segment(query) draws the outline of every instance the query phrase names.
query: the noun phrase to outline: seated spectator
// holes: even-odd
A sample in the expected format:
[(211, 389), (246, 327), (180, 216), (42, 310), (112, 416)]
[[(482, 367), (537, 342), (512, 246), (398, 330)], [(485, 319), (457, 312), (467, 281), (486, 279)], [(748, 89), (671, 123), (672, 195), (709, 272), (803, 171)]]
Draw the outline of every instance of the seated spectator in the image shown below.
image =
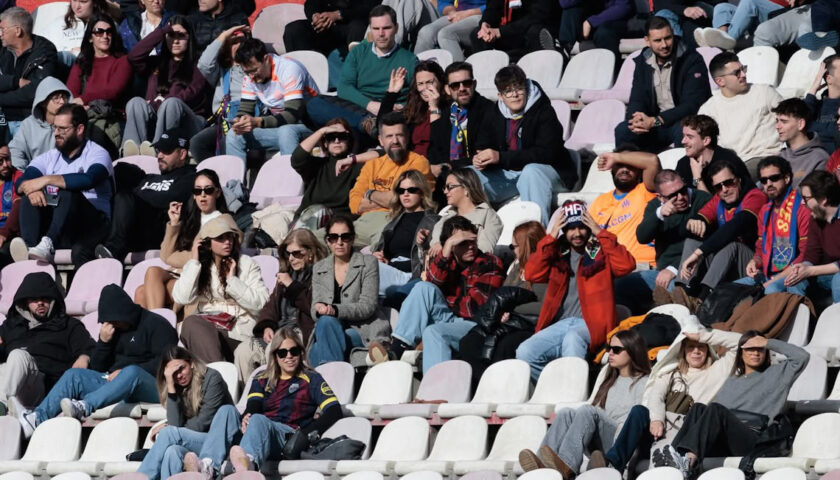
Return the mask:
[[(240, 342), (250, 341), (256, 321), (255, 317), (266, 303), (269, 294), (262, 280), (259, 266), (250, 257), (240, 254), (240, 249), (242, 234), (230, 214), (223, 214), (205, 223), (199, 231), (197, 241), (193, 242), (190, 260), (186, 262), (172, 290), (173, 301), (185, 306), (195, 304), (196, 313), (185, 318), (180, 333), (183, 344), (199, 359), (207, 363), (233, 360), (233, 352)], [(240, 371), (240, 381), (245, 379)]]
[(20, 211), (20, 197), (15, 189), (15, 185), (23, 173), (14, 169), (9, 147), (0, 143), (0, 180), (0, 192), (2, 192), (2, 200), (0, 200), (0, 268), (13, 262), (10, 251), (11, 240), (20, 235), (19, 215)]
[(96, 258), (115, 258), (121, 261), (130, 251), (142, 251), (155, 249), (163, 238), (170, 205), (174, 202), (181, 203), (189, 201), (196, 175), (194, 166), (188, 164), (188, 140), (180, 137), (179, 131), (170, 131), (163, 134), (160, 139), (154, 146), (157, 151), (158, 164), (161, 174), (146, 174), (135, 188), (119, 190), (114, 197), (112, 222), (109, 236), (95, 248)]
[(351, 348), (364, 346), (366, 340), (377, 339), (387, 334), (390, 326), (387, 321), (375, 319), (379, 278), (377, 260), (372, 256), (353, 251), (355, 232), (352, 220), (344, 216), (333, 216), (327, 223), (325, 238), (331, 254), (313, 265), (311, 317), (315, 319), (314, 340), (310, 343), (309, 356), (313, 365), (317, 366), (332, 361), (345, 361)]
[[(840, 107), (840, 55), (836, 54), (828, 57), (824, 60), (816, 77), (805, 97), (805, 101), (810, 110), (813, 121), (809, 123), (808, 131), (818, 134), (826, 151), (834, 152), (840, 145), (834, 141), (837, 133), (836, 121), (837, 112)], [(817, 91), (824, 89), (823, 93), (817, 98)]]
[(231, 0), (203, 0), (198, 3), (198, 9), (189, 15), (188, 20), (193, 28), (195, 47), (198, 51), (202, 51), (217, 37), (224, 31), (235, 26), (248, 25), (248, 13), (244, 12), (239, 2)]
[(13, 164), (16, 169), (23, 171), (35, 157), (47, 152), (55, 146), (55, 140), (53, 126), (56, 114), (61, 107), (73, 99), (71, 92), (62, 82), (53, 77), (47, 77), (38, 84), (31, 110), (32, 114), (21, 122), (18, 131), (9, 143)]
[(311, 50), (319, 51), (326, 56), (337, 48), (342, 58), (347, 57), (349, 44), (362, 41), (368, 26), (368, 15), (380, 2), (373, 0), (367, 0), (350, 2), (339, 0), (304, 0), (304, 8), (306, 19), (296, 20), (286, 25), (283, 35), (283, 40), (286, 51)]
[(763, 157), (777, 154), (782, 146), (775, 128), (775, 118), (772, 111), (782, 99), (776, 89), (770, 85), (748, 84), (746, 80), (746, 68), (734, 53), (724, 52), (715, 56), (709, 64), (709, 70), (715, 82), (720, 88), (700, 108), (698, 113), (709, 116), (717, 122), (720, 132), (719, 145), (733, 150), (747, 165), (750, 175), (755, 177), (757, 163)]
[(132, 80), (131, 72), (125, 50), (116, 31), (116, 25), (110, 17), (94, 15), (85, 30), (81, 50), (72, 67), (68, 79), (68, 88), (73, 94), (73, 103), (90, 106), (93, 101), (100, 100), (109, 102), (114, 109), (123, 110), (125, 103), (124, 93)]
[(419, 30), (414, 50), (415, 55), (431, 49), (440, 48), (449, 52), (455, 62), (463, 62), (465, 57), (463, 50), (471, 46), (471, 39), (470, 35), (479, 25), (486, 6), (486, 0), (469, 0), (465, 1), (439, 0), (437, 4), (437, 9), (440, 15), (438, 19), (426, 25)]
[(678, 275), (685, 237), (686, 222), (699, 211), (711, 197), (708, 192), (689, 187), (675, 170), (665, 170), (659, 172), (655, 178), (657, 196), (646, 205), (643, 217), (636, 230), (637, 241), (641, 245), (654, 244), (656, 269), (636, 271), (615, 281), (616, 303), (628, 307), (634, 315), (645, 314), (653, 305), (653, 292), (658, 288), (672, 291)]
[(16, 188), (21, 197), (20, 218), (21, 237), (13, 239), (10, 247), (13, 258), (18, 261), (31, 257), (52, 263), (55, 247), (72, 248), (72, 260), (77, 267), (93, 258), (93, 248), (109, 233), (111, 214), (111, 200), (113, 196), (113, 169), (109, 155), (104, 149), (86, 137), (87, 112), (79, 105), (66, 104), (58, 110), (54, 120), (55, 128), (55, 148), (40, 155), (31, 162), (18, 181)]
[(831, 293), (833, 303), (840, 303), (840, 252), (838, 248), (837, 236), (840, 225), (836, 220), (840, 215), (840, 186), (836, 177), (828, 172), (816, 171), (808, 175), (800, 185), (800, 195), (811, 212), (811, 220), (808, 227), (808, 242), (802, 262), (794, 264), (784, 282), (787, 288), (795, 287), (800, 292), (804, 291), (806, 286), (800, 284), (805, 282), (815, 285), (818, 290), (827, 291)]
[(213, 112), (207, 126), (194, 135), (190, 142), (190, 154), (198, 162), (208, 158), (226, 153), (226, 134), (230, 129), (238, 111), (241, 100), (242, 86), (245, 75), (241, 66), (234, 61), (235, 52), (244, 40), (250, 36), (248, 26), (234, 26), (222, 32), (202, 53), (198, 61), (197, 67), (208, 83), (215, 86), (211, 108)]
[(476, 52), (493, 49), (502, 50), (508, 53), (512, 61), (516, 61), (529, 52), (544, 48), (540, 42), (540, 31), (547, 27), (551, 30), (556, 29), (556, 23), (555, 19), (559, 19), (559, 4), (550, 0), (536, 0), (517, 4), (502, 0), (487, 0), (485, 8), (478, 25), (471, 33), (472, 51)]
[(683, 42), (679, 37), (675, 38), (669, 21), (659, 16), (650, 16), (646, 22), (645, 40), (648, 46), (634, 59), (635, 65), (632, 90), (627, 110), (627, 119), (615, 128), (616, 144), (632, 143), (649, 152), (658, 153), (672, 144), (679, 145), (683, 136), (681, 120), (696, 113), (699, 108), (711, 95), (707, 79), (708, 72), (702, 56)]
[[(833, 173), (840, 181), (840, 146), (838, 149), (834, 151), (830, 157), (826, 167), (826, 170), (831, 173)], [(838, 108), (836, 115), (836, 122), (835, 124), (837, 129), (835, 135), (835, 139), (838, 144), (840, 144), (840, 105)]]
[(520, 200), (534, 202), (540, 206), (542, 224), (548, 223), (550, 208), (556, 193), (572, 189), (577, 179), (576, 171), (569, 154), (562, 143), (563, 129), (549, 99), (538, 83), (526, 78), (524, 71), (515, 64), (501, 69), (495, 75), (495, 84), (498, 91), (497, 109), (491, 110), (478, 133), (476, 152), (471, 161), (491, 202), (501, 203), (518, 195)]
[(659, 159), (654, 155), (649, 153), (624, 150), (624, 146), (619, 146), (618, 152), (601, 154), (597, 159), (599, 171), (611, 171), (615, 187), (613, 191), (599, 195), (589, 207), (589, 213), (601, 229), (608, 230), (617, 236), (618, 242), (628, 250), (638, 264), (650, 264), (655, 261), (655, 251), (652, 246), (640, 243), (637, 239), (636, 231), (643, 218), (646, 205), (656, 196), (655, 177), (660, 170)]
[(502, 260), (490, 254), (479, 251), (477, 245), (477, 228), (467, 219), (461, 216), (455, 216), (445, 220), (441, 234), (442, 250), (429, 258), (426, 273), (427, 280), (416, 284), (402, 304), (398, 321), (387, 347), (381, 343), (371, 342), (369, 349), (369, 356), (373, 363), (400, 359), (404, 351), (409, 350), (422, 341), (423, 345), (423, 373), (435, 365), (451, 359), (451, 350), (457, 351), (461, 340), (476, 324), (472, 321), (472, 317), (493, 292), (504, 283)]
[[(303, 358), (304, 346), (297, 333), (285, 327), (276, 333), (269, 347), (270, 354), (266, 371), (258, 375), (252, 382), (245, 411), (242, 415), (234, 405), (222, 406), (214, 417), (207, 435), (198, 454), (189, 451), (184, 458), (185, 471), (199, 471), (206, 478), (214, 478), (219, 474), (226, 475), (251, 470), (259, 470), (267, 460), (279, 460), (289, 438), (294, 432), (299, 431), (307, 437), (312, 433), (320, 435), (342, 416), (342, 409), (332, 389), (318, 372), (310, 368)], [(229, 461), (224, 462), (230, 448)]]
[(4, 322), (0, 326), (0, 413), (5, 416), (10, 397), (16, 397), (21, 404), (28, 406), (36, 405), (41, 401), (46, 391), (54, 385), (65, 371), (71, 368), (88, 368), (93, 347), (93, 341), (82, 323), (66, 314), (62, 295), (55, 281), (46, 272), (27, 273), (14, 295), (13, 303)]
[[(640, 404), (651, 369), (647, 354), (647, 347), (643, 338), (633, 330), (617, 332), (609, 341), (608, 366), (591, 404), (575, 408), (563, 408), (557, 414), (554, 422), (547, 432), (537, 453), (527, 449), (519, 452), (519, 461), (525, 472), (541, 468), (549, 468), (559, 471), (564, 479), (572, 479), (579, 473), (585, 449), (591, 451), (600, 448), (607, 449), (612, 446), (615, 435), (620, 431), (633, 407)], [(595, 456), (591, 463), (604, 464), (603, 456)]]
[(783, 0), (745, 0), (736, 5), (725, 2), (714, 5), (713, 26), (694, 31), (694, 38), (698, 46), (716, 47), (726, 51), (734, 49), (738, 40), (746, 34), (751, 33), (757, 24), (768, 20), (771, 13), (789, 6), (794, 6), (799, 2), (795, 0), (790, 2)]
[(181, 202), (170, 202), (167, 214), (169, 219), (165, 226), (164, 238), (161, 244), (161, 260), (171, 268), (151, 267), (146, 270), (143, 284), (136, 289), (135, 301), (146, 309), (170, 308), (177, 311), (181, 308), (172, 300), (172, 290), (181, 270), (191, 257), (194, 243), (202, 241), (198, 236), (200, 228), (209, 221), (225, 213), (229, 213), (217, 174), (213, 170), (205, 169), (196, 173), (192, 189), (192, 200), (187, 200), (186, 205)]
[[(370, 10), (368, 17), (372, 41), (363, 41), (347, 55), (338, 84), (337, 96), (318, 95), (306, 104), (306, 112), (312, 124), (316, 126), (324, 125), (330, 119), (340, 117), (348, 121), (355, 134), (360, 134), (362, 121), (368, 114), (377, 116), (390, 81), (390, 72), (400, 67), (406, 68), (408, 77), (412, 77), (416, 58), (414, 54), (398, 45), (395, 40), (398, 28), (396, 13), (390, 6), (378, 5)], [(406, 88), (397, 98), (398, 103), (404, 101), (408, 92)]]
[[(210, 96), (207, 81), (195, 65), (196, 59), (192, 27), (184, 16), (176, 15), (169, 19), (164, 27), (156, 29), (137, 44), (128, 54), (128, 60), (136, 76), (147, 79), (146, 98), (136, 97), (130, 99), (126, 105), (126, 122), (123, 147), (123, 156), (139, 155), (155, 155), (151, 143), (156, 142), (165, 131), (178, 128), (189, 138), (204, 127)], [(159, 55), (149, 55), (158, 44), (163, 44)], [(151, 137), (148, 130), (152, 124), (154, 128)]]
[(721, 281), (728, 280), (733, 281), (743, 277), (746, 273), (747, 264), (753, 259), (757, 236), (759, 214), (768, 197), (761, 191), (737, 176), (735, 168), (725, 159), (712, 164), (708, 167), (713, 196), (686, 224), (686, 237), (681, 262), (679, 283), (686, 285), (687, 290), (680, 286), (674, 289), (673, 298), (695, 312), (702, 302)]
[(0, 28), (3, 33), (0, 51), (0, 107), (9, 127), (9, 134), (14, 137), (22, 120), (30, 115), (38, 84), (45, 78), (53, 75), (57, 66), (57, 57), (55, 45), (47, 39), (32, 33), (34, 20), (27, 10), (19, 7), (12, 7), (0, 13)]
[[(677, 467), (687, 479), (697, 474), (704, 458), (708, 456), (746, 456), (753, 452), (761, 431), (771, 424), (778, 421), (777, 416), (782, 413), (790, 388), (799, 375), (803, 372), (809, 360), (809, 354), (801, 348), (776, 339), (767, 339), (754, 329), (743, 334), (738, 342), (738, 349), (732, 376), (728, 378), (709, 404), (695, 403), (688, 412), (672, 444), (652, 453), (653, 465)], [(784, 355), (785, 360), (770, 364), (770, 352)], [(763, 422), (756, 424), (756, 417), (763, 417)]]
[(170, 346), (163, 354), (157, 371), (156, 380), (161, 405), (166, 409), (166, 422), (155, 426), (150, 434), (154, 442), (138, 468), (138, 472), (144, 474), (151, 480), (161, 480), (181, 472), (183, 459), (188, 451), (199, 451), (215, 414), (222, 406), (233, 404), (228, 388), (221, 374), (194, 357), (188, 350), (177, 346)]
[(540, 240), (534, 253), (524, 267), (525, 280), (534, 283), (548, 283), (548, 289), (539, 316), (534, 335), (519, 346), (515, 357), (525, 361), (530, 365), (532, 380), (536, 383), (543, 369), (553, 359), (570, 356), (586, 358), (588, 352), (597, 350), (606, 342), (608, 333), (616, 327), (618, 322), (615, 308), (613, 284), (614, 279), (631, 273), (635, 267), (634, 257), (617, 240), (616, 235), (598, 226), (582, 201), (572, 200), (563, 203), (563, 211), (549, 234)]
[(836, 48), (840, 42), (840, 14), (837, 13), (840, 8), (840, 3), (836, 0), (814, 0), (812, 7), (810, 20), (811, 26), (811, 30), (797, 38), (796, 43), (804, 49), (815, 51), (827, 47), (832, 47)]
[[(141, 40), (154, 30), (166, 24), (167, 20), (175, 13), (166, 9), (166, 0), (139, 0), (133, 3), (139, 4), (141, 8), (137, 9), (128, 9), (122, 8), (123, 19), (119, 26), (118, 31), (125, 49), (129, 51)], [(149, 54), (158, 54), (160, 51), (156, 51)]]
[(799, 3), (799, 6), (795, 6), (770, 18), (757, 26), (753, 34), (753, 46), (768, 46), (776, 48), (792, 47), (797, 48), (796, 43), (797, 39), (804, 34), (811, 32), (811, 4), (802, 4), (806, 2), (794, 2), (794, 4)]
[(788, 161), (793, 171), (792, 185), (795, 189), (801, 180), (810, 172), (816, 170), (824, 170), (829, 156), (822, 146), (821, 139), (817, 133), (808, 133), (808, 128), (810, 112), (806, 103), (798, 97), (781, 101), (773, 111), (776, 115), (776, 129), (785, 146), (778, 155)]
[(312, 268), (314, 264), (327, 257), (328, 251), (309, 229), (295, 229), (288, 234), (279, 248), (280, 271), (277, 275), (275, 285), (270, 297), (257, 316), (252, 339), (239, 345), (234, 352), (234, 362), (245, 379), (257, 367), (266, 363), (266, 348), (278, 330), (284, 328), (290, 328), (299, 333), (304, 344), (308, 346), (314, 327), (314, 321), (311, 314), (312, 296)]
[(434, 226), (431, 233), (425, 232), (425, 236), (422, 240), (429, 243), (431, 247), (428, 255), (432, 257), (441, 252), (442, 246), (441, 234), (445, 221), (449, 218), (456, 216), (462, 216), (471, 222), (477, 229), (477, 242), (479, 251), (492, 254), (504, 228), (500, 218), (490, 205), (475, 171), (469, 168), (457, 168), (449, 172), (445, 180), (444, 191), (449, 209), (441, 212), (441, 218)]
[(26, 409), (12, 399), (13, 412), (18, 418), (25, 438), (29, 438), (39, 424), (62, 413), (66, 416), (82, 420), (98, 409), (123, 401), (130, 402), (155, 402), (159, 399), (154, 375), (163, 353), (178, 342), (176, 330), (166, 319), (133, 303), (121, 287), (114, 283), (103, 288), (99, 299), (98, 320), (101, 325), (98, 340), (91, 354), (89, 365), (78, 365), (65, 371), (40, 404), (33, 410)]
[[(318, 95), (318, 87), (305, 68), (295, 59), (267, 53), (265, 44), (261, 40), (250, 38), (244, 40), (236, 51), (235, 60), (242, 68), (244, 74), (240, 104), (236, 116), (226, 136), (227, 154), (236, 156), (246, 162), (246, 149), (277, 150), (282, 154), (291, 154), (302, 138), (310, 134), (310, 130), (299, 122), (306, 99)], [(256, 116), (256, 106), (259, 101), (264, 114)]]
[(378, 128), (380, 144), (385, 151), (383, 155), (366, 163), (362, 168), (356, 181), (349, 193), (349, 206), (352, 213), (361, 216), (354, 222), (358, 243), (362, 245), (370, 245), (374, 235), (381, 231), (388, 220), (388, 210), (392, 197), (393, 182), (399, 175), (408, 170), (416, 170), (424, 175), (431, 184), (434, 180), (426, 158), (408, 150), (408, 128), (400, 112), (391, 112), (380, 119)]
[(718, 160), (727, 160), (739, 170), (738, 175), (748, 183), (752, 182), (750, 175), (740, 158), (733, 151), (718, 145), (719, 129), (716, 121), (707, 115), (690, 115), (681, 121), (683, 137), (681, 143), (685, 150), (686, 155), (678, 161), (675, 169), (681, 176), (685, 184), (708, 193), (711, 189), (706, 183), (706, 167), (711, 163)]
[(86, 27), (90, 20), (95, 16), (110, 16), (114, 14), (119, 14), (119, 9), (107, 0), (77, 0), (68, 4), (67, 11), (62, 22), (51, 23), (47, 25), (45, 37), (59, 41), (55, 43), (55, 47), (59, 54), (60, 60), (69, 67), (73, 62), (73, 60), (80, 52)]

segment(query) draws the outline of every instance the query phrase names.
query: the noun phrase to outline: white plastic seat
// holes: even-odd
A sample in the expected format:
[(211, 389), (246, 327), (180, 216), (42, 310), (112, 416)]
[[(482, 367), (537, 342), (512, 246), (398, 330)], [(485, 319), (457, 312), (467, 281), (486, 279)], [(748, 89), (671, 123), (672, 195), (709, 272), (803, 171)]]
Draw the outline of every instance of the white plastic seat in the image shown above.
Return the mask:
[(657, 155), (659, 159), (660, 163), (662, 169), (675, 169), (679, 160), (685, 156), (685, 148), (679, 147), (681, 148), (674, 148), (661, 152)]
[(284, 480), (324, 480), (324, 474), (319, 472), (309, 471), (301, 471), (282, 476)]
[(807, 477), (805, 472), (794, 468), (778, 468), (780, 469), (775, 469), (761, 475), (761, 480), (806, 480)]
[(808, 342), (808, 337), (810, 326), (811, 315), (810, 310), (807, 306), (800, 304), (794, 317), (777, 337), (777, 339), (785, 341), (793, 345), (804, 347)]
[(32, 474), (25, 472), (18, 471), (14, 471), (0, 475), (0, 480), (35, 480)]
[(86, 443), (84, 451), (78, 461), (70, 461), (50, 462), (46, 468), (47, 474), (51, 476), (73, 472), (79, 472), (92, 476), (96, 476), (104, 466), (104, 462), (118, 462), (125, 461), (126, 455), (137, 449), (139, 430), (137, 422), (130, 418), (112, 418), (97, 424), (91, 433)]
[(346, 405), (353, 402), (354, 396), (355, 370), (351, 364), (347, 362), (329, 362), (314, 368), (322, 376), (338, 399), (341, 405)]
[(482, 417), (469, 415), (457, 417), (443, 424), (436, 438), (430, 454), (425, 460), (396, 462), (395, 471), (399, 476), (412, 472), (431, 471), (444, 475), (451, 473), (454, 462), (480, 460), (484, 458), (486, 451), (488, 429), (486, 420)]
[(460, 478), (460, 480), (502, 480), (502, 476), (499, 472), (488, 470), (481, 470), (469, 472)]
[(744, 480), (745, 477), (744, 473), (736, 468), (726, 467), (721, 467), (712, 469), (701, 474), (698, 480)]
[(220, 155), (205, 159), (196, 166), (196, 172), (206, 169), (210, 169), (216, 172), (219, 178), (221, 186), (225, 187), (230, 180), (235, 180), (244, 181), (245, 173), (245, 162), (240, 158), (230, 155)]
[(286, 52), (284, 55), (300, 62), (305, 68), (315, 82), (318, 88), (322, 92), (326, 92), (329, 88), (329, 77), (328, 60), (323, 54), (317, 51), (305, 50), (296, 50), (298, 51)]
[(416, 55), (419, 60), (432, 60), (439, 64), (444, 70), (453, 62), (453, 56), (449, 51), (442, 49), (430, 49), (419, 53)]
[(56, 417), (43, 422), (37, 427), (30, 440), (25, 453), (20, 460), (9, 460), (0, 462), (0, 473), (19, 471), (27, 472), (36, 475), (41, 474), (49, 462), (73, 461), (79, 458), (81, 443), (81, 425), (78, 420), (67, 417)]
[(415, 461), (425, 459), (428, 453), (429, 435), (429, 425), (426, 419), (419, 417), (402, 417), (387, 424), (382, 430), (372, 453), (368, 460), (341, 460), (336, 463), (335, 472), (340, 475), (346, 475), (356, 472), (373, 471), (383, 474), (390, 473), (395, 462), (402, 461)]
[(11, 460), (15, 460), (20, 458), (21, 439), (21, 427), (16, 417), (8, 415), (0, 417), (0, 461)]
[[(472, 368), (468, 363), (461, 360), (451, 360), (435, 364), (424, 374), (414, 399), (429, 401), (445, 400), (447, 402), (461, 403), (468, 402), (470, 398)], [(439, 406), (435, 403), (404, 403), (395, 405), (383, 405), (379, 407), (377, 414), (381, 419), (398, 418), (404, 416), (420, 416), (429, 419)]]
[(626, 105), (620, 101), (613, 99), (606, 99), (593, 102), (585, 106), (580, 112), (571, 135), (565, 143), (565, 148), (579, 150), (584, 149), (593, 151), (598, 154), (613, 150), (615, 146), (615, 136), (614, 132), (617, 125), (625, 119)]
[(383, 480), (384, 478), (383, 474), (379, 472), (371, 471), (358, 471), (360, 472), (355, 472), (346, 476), (341, 480)]
[[(567, 200), (580, 199), (586, 201), (588, 205), (601, 194), (609, 192), (615, 188), (613, 181), (612, 175), (610, 171), (600, 171), (597, 167), (597, 158), (590, 166), (586, 180), (584, 184), (579, 192), (561, 193), (557, 194), (557, 205), (560, 206)], [(552, 216), (549, 225), (556, 220), (561, 210), (558, 208)]]
[(779, 468), (795, 468), (804, 472), (808, 472), (812, 466), (819, 472), (826, 472), (834, 468), (840, 467), (840, 438), (834, 433), (840, 430), (840, 413), (823, 413), (808, 418), (797, 430), (793, 443), (790, 457), (760, 458), (756, 460), (755, 465), (756, 472), (762, 473)]
[(52, 477), (52, 480), (91, 480), (91, 475), (81, 472), (75, 471), (70, 472), (62, 473)]
[(534, 470), (524, 473), (523, 475), (519, 476), (517, 480), (563, 480), (563, 476), (561, 475), (559, 471), (549, 468), (542, 468)]
[(801, 98), (808, 90), (819, 70), (820, 65), (825, 58), (835, 53), (834, 49), (830, 47), (825, 47), (819, 50), (813, 51), (801, 49), (792, 55), (787, 64), (782, 78), (777, 88), (777, 90), (783, 98)]
[(406, 403), (410, 401), (411, 397), (413, 374), (411, 365), (401, 361), (389, 361), (373, 366), (365, 375), (354, 403), (345, 405), (354, 415), (369, 418), (374, 418), (379, 405)]
[(610, 468), (597, 468), (593, 469), (590, 469), (576, 477), (577, 480), (622, 480), (622, 475), (617, 470)]
[(251, 257), (254, 261), (259, 266), (263, 282), (269, 292), (273, 292), (277, 283), (276, 276), (279, 271), (280, 263), (276, 257), (269, 255), (256, 255)]
[(283, 37), (285, 26), (296, 20), (302, 20), (306, 19), (303, 4), (291, 3), (281, 3), (264, 7), (253, 21), (252, 30), (253, 37), (259, 39), (268, 44), (273, 44), (274, 50), (278, 53), (286, 53)]
[(810, 353), (821, 356), (828, 362), (834, 364), (837, 360), (837, 349), (840, 344), (840, 304), (834, 304), (825, 309), (819, 317), (816, 324), (811, 340), (804, 348)]
[(537, 82), (550, 99), (554, 99), (559, 93), (557, 89), (560, 83), (562, 75), (564, 63), (563, 57), (558, 51), (552, 50), (538, 50), (529, 53), (519, 59), (517, 64), (525, 73), (528, 78)]
[(482, 52), (474, 53), (465, 60), (472, 65), (474, 70), (474, 77), (476, 81), (476, 91), (480, 94), (492, 100), (497, 100), (497, 90), (494, 83), (495, 74), (502, 68), (510, 64), (510, 59), (506, 52), (499, 50), (487, 50)]
[(737, 55), (741, 63), (748, 67), (747, 76), (747, 82), (754, 84), (767, 84), (775, 87), (778, 83), (779, 79), (779, 53), (775, 48), (768, 46), (753, 46), (740, 51)]
[(516, 227), (524, 223), (531, 221), (541, 222), (541, 213), (539, 205), (534, 202), (518, 200), (513, 200), (500, 208), (497, 213), (503, 224), (503, 229), (497, 242), (497, 245), (510, 245), (512, 241), (513, 232)]
[(623, 62), (613, 86), (606, 90), (583, 90), (580, 97), (580, 101), (585, 104), (588, 104), (599, 100), (612, 99), (618, 100), (625, 104), (629, 103), (635, 66), (635, 59), (640, 53), (640, 49), (627, 56)]
[(541, 373), (531, 398), (525, 403), (498, 404), (495, 411), (499, 417), (507, 418), (525, 415), (537, 415), (548, 418), (555, 409), (555, 405), (563, 403), (570, 404), (585, 402), (587, 395), (589, 370), (586, 360), (575, 357), (561, 357), (548, 363)]
[[(366, 419), (358, 417), (346, 417), (339, 420), (328, 429), (322, 436), (322, 438), (335, 438), (341, 435), (345, 435), (349, 438), (360, 441), (366, 445), (361, 457), (361, 461), (369, 458), (372, 449), (371, 444), (371, 434), (372, 428), (370, 422)], [(317, 472), (324, 475), (330, 474), (334, 469), (337, 462), (334, 460), (311, 460), (303, 459), (301, 460), (283, 460), (279, 462), (278, 472), (283, 476), (300, 472)]]
[(508, 359), (491, 364), (482, 375), (473, 398), (469, 403), (445, 403), (438, 406), (438, 415), (442, 418), (450, 418), (462, 415), (476, 415), (486, 417), (490, 417), (498, 404), (523, 403), (527, 400), (530, 382), (530, 368), (526, 362), (516, 359)]
[(545, 419), (537, 416), (519, 416), (504, 423), (498, 431), (490, 452), (484, 460), (455, 462), (454, 473), (460, 475), (470, 472), (485, 470), (495, 471), (505, 475), (512, 473), (519, 475), (523, 473), (518, 461), (519, 452), (524, 449), (537, 450), (547, 430)]
[(615, 55), (607, 49), (595, 49), (587, 50), (571, 58), (561, 79), (553, 98), (565, 100), (571, 102), (578, 102), (583, 90), (606, 90), (611, 87), (615, 63)]
[(823, 358), (812, 353), (809, 362), (790, 388), (787, 400), (794, 401), (821, 400), (825, 398), (826, 392), (826, 385), (828, 370), (827, 365)]
[(683, 480), (684, 478), (680, 470), (672, 467), (659, 467), (644, 472), (636, 478), (639, 480)]
[(570, 137), (572, 128), (571, 115), (571, 108), (567, 101), (559, 100), (552, 100), (551, 103), (557, 117), (563, 128), (563, 140), (566, 141)]
[(227, 386), (232, 399), (235, 404), (239, 400), (239, 389), (238, 372), (236, 367), (233, 363), (227, 362), (213, 362), (206, 365), (210, 368), (212, 368), (220, 373)]
[(401, 477), (400, 480), (443, 480), (441, 473), (430, 471), (418, 471), (416, 472), (412, 472)]

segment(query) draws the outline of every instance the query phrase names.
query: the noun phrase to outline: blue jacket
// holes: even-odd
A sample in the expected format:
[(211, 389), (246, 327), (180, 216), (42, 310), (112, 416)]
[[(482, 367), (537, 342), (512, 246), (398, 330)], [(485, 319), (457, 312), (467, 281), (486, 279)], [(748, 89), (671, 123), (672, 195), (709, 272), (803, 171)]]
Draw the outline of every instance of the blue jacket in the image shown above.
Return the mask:
[[(130, 11), (125, 13), (125, 17), (118, 27), (118, 32), (120, 35), (126, 51), (130, 51), (140, 40), (140, 34), (142, 22), (140, 11)], [(161, 23), (159, 27), (163, 26), (174, 13), (170, 11), (164, 11)], [(160, 52), (160, 45), (156, 48), (158, 55)]]
[(835, 116), (840, 106), (840, 98), (834, 99), (828, 98), (826, 91), (819, 100), (816, 96), (809, 94), (805, 95), (805, 101), (811, 111), (813, 120), (809, 123), (808, 131), (816, 133), (820, 136), (823, 146), (828, 152), (832, 152), (840, 146), (835, 143), (835, 135), (837, 131)]

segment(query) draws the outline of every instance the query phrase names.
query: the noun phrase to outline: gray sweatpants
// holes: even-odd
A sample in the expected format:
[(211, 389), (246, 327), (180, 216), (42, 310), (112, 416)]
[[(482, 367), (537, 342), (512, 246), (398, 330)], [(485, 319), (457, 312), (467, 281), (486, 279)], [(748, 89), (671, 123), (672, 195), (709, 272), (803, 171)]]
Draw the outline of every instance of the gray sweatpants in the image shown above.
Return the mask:
[(619, 425), (606, 414), (604, 410), (591, 405), (585, 405), (578, 408), (564, 408), (557, 413), (555, 420), (544, 437), (542, 444), (554, 450), (557, 454), (575, 473), (579, 473), (584, 454), (596, 449), (605, 451), (611, 448)]
[(0, 364), (0, 402), (7, 404), (9, 396), (16, 396), (24, 406), (35, 406), (45, 395), (44, 375), (38, 370), (35, 360), (27, 351), (20, 349), (14, 349), (8, 355), (5, 363)]
[[(165, 131), (174, 128), (179, 128), (188, 139), (200, 131), (206, 123), (204, 118), (195, 114), (189, 106), (179, 98), (171, 97), (163, 101), (156, 112), (143, 97), (133, 97), (126, 105), (126, 123), (123, 141), (132, 140), (138, 144), (148, 140), (156, 142)], [(153, 122), (155, 126), (154, 136), (150, 138), (147, 132)]]
[(480, 25), (481, 15), (473, 15), (453, 24), (444, 16), (425, 26), (419, 32), (414, 50), (415, 54), (438, 47), (451, 53), (455, 63), (465, 59), (463, 48), (471, 45), (471, 32)]
[(811, 5), (806, 5), (791, 10), (770, 19), (758, 25), (754, 33), (754, 46), (763, 46), (778, 47), (794, 44), (797, 38), (802, 35), (811, 31), (811, 17), (810, 15)]
[[(688, 283), (693, 286), (699, 280), (701, 284), (713, 289), (722, 281), (733, 281), (746, 276), (746, 266), (754, 255), (754, 250), (739, 242), (733, 242), (716, 253), (705, 257)], [(684, 243), (681, 265), (699, 246), (702, 242), (692, 239), (686, 239)]]

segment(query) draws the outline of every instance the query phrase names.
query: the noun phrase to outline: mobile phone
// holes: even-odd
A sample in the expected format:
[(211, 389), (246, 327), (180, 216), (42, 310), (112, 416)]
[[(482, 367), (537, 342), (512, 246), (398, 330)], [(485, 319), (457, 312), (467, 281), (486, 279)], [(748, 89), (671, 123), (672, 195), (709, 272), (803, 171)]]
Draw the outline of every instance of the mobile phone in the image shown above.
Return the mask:
[(59, 199), (58, 194), (58, 188), (51, 185), (47, 185), (43, 190), (44, 195), (45, 197), (46, 205), (54, 207), (58, 206)]

